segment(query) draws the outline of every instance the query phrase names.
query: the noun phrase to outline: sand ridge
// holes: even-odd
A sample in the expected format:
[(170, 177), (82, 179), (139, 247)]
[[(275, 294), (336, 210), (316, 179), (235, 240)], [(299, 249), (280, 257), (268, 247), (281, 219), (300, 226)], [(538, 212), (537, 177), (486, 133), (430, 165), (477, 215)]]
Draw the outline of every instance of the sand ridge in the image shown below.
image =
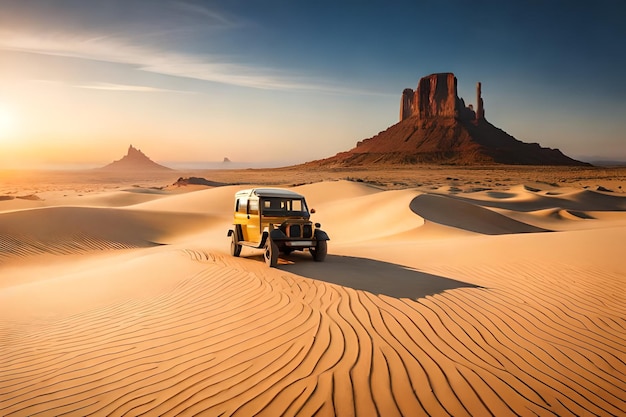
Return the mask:
[(238, 259), (227, 254), (233, 192), (249, 185), (207, 188), (191, 192), (103, 190), (84, 199), (46, 199), (43, 207), (13, 209), (0, 207), (0, 277), (7, 280), (0, 288), (0, 414), (5, 415), (412, 415), (618, 415), (626, 411), (626, 300), (624, 292), (626, 273), (619, 243), (626, 237), (625, 197), (618, 194), (520, 185), (494, 190), (459, 192), (444, 187), (391, 190), (361, 182), (327, 181), (292, 187), (305, 194), (331, 239), (328, 260), (318, 265), (306, 253), (280, 257), (278, 268), (267, 268), (258, 252), (246, 249)]

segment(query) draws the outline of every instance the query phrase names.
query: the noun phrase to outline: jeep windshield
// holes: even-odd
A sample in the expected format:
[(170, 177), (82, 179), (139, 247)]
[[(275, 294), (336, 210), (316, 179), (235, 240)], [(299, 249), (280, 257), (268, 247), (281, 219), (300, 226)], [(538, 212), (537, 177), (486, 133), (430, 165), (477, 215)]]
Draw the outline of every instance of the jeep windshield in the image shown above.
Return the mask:
[(277, 197), (264, 197), (261, 202), (262, 215), (272, 217), (283, 217), (287, 216), (292, 217), (296, 216), (309, 218), (308, 210), (305, 201), (302, 199), (296, 199)]

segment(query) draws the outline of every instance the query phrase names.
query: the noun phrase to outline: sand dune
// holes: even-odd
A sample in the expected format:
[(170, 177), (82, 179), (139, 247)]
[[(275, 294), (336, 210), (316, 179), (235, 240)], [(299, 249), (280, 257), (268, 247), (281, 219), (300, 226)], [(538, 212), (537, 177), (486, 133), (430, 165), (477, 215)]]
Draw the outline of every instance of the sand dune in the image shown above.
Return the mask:
[(95, 193), (91, 193), (87, 195), (72, 196), (61, 199), (55, 199), (50, 202), (51, 206), (60, 204), (68, 206), (87, 206), (110, 207), (123, 207), (138, 204), (160, 198), (160, 197), (169, 193), (160, 190), (140, 188), (131, 188), (126, 190)]
[(0, 415), (296, 415), (622, 415), (626, 409), (626, 308), (623, 242), (626, 235), (626, 197), (583, 190), (516, 186), (505, 189), (464, 192), (420, 189), (386, 190), (353, 181), (328, 181), (294, 187), (319, 211), (313, 216), (331, 236), (329, 255), (325, 263), (316, 263), (306, 253), (280, 257), (278, 268), (267, 268), (258, 252), (246, 250), (239, 259), (227, 254), (233, 192), (248, 186), (225, 186), (190, 192), (119, 190), (71, 198), (72, 206), (46, 199), (44, 207), (9, 208), (10, 200), (0, 202)]
[[(455, 195), (454, 197), (460, 200), (485, 206), (509, 209), (519, 211), (531, 211), (549, 208), (558, 207), (565, 209), (578, 210), (609, 211), (621, 211), (626, 210), (626, 203), (623, 196), (585, 190), (575, 190), (543, 191), (525, 187), (518, 187), (517, 192), (491, 192), (485, 192), (469, 193), (463, 196)], [(484, 198), (485, 194), (492, 198)]]
[(411, 210), (425, 219), (436, 223), (443, 224), (461, 229), (483, 234), (495, 235), (499, 234), (522, 233), (534, 233), (548, 231), (512, 219), (476, 205), (442, 196), (434, 195), (420, 195), (412, 200), (409, 206)]
[(307, 198), (310, 205), (314, 207), (316, 204), (320, 204), (332, 202), (336, 202), (340, 200), (366, 196), (378, 193), (382, 191), (380, 188), (364, 183), (341, 180), (342, 181), (328, 181), (292, 187), (294, 191), (304, 194)]
[(134, 211), (99, 208), (69, 207), (50, 207), (41, 209), (9, 212), (0, 216), (0, 229), (4, 231), (0, 238), (0, 260), (17, 256), (24, 257), (40, 253), (67, 254), (84, 251), (146, 247), (162, 244), (170, 243), (174, 236), (196, 230), (211, 220), (209, 214), (202, 215), (190, 213), (179, 213), (174, 215), (167, 213)]
[(368, 194), (362, 196), (317, 205), (318, 213), (312, 216), (313, 220), (320, 222), (325, 230), (332, 231), (331, 239), (340, 243), (365, 241), (397, 234), (423, 225), (423, 220), (412, 213), (409, 207), (410, 201), (417, 193), (411, 190), (386, 191), (382, 196), (380, 193)]

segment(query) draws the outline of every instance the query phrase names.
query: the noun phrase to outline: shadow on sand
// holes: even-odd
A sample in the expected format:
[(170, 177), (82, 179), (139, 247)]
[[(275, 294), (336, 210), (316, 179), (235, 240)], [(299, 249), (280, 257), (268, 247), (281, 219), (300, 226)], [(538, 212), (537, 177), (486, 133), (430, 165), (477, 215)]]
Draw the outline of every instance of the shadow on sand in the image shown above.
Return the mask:
[(376, 294), (381, 294), (397, 298), (407, 298), (414, 299), (421, 298), (448, 290), (465, 287), (474, 288), (478, 286), (422, 272), (406, 267), (395, 264), (363, 258), (333, 255), (328, 255), (324, 262), (316, 262), (312, 260), (308, 253), (295, 253), (288, 256), (281, 256), (277, 268), (300, 276), (369, 292)]

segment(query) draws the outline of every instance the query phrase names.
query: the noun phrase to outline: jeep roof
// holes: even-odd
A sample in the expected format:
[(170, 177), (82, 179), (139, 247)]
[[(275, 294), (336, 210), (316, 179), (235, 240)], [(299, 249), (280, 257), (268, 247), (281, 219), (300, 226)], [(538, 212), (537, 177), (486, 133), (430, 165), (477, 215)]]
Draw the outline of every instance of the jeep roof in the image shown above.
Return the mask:
[(242, 190), (236, 193), (236, 197), (250, 196), (254, 195), (260, 197), (272, 197), (293, 198), (304, 199), (304, 196), (295, 192), (289, 190), (277, 188), (255, 188), (251, 189)]

